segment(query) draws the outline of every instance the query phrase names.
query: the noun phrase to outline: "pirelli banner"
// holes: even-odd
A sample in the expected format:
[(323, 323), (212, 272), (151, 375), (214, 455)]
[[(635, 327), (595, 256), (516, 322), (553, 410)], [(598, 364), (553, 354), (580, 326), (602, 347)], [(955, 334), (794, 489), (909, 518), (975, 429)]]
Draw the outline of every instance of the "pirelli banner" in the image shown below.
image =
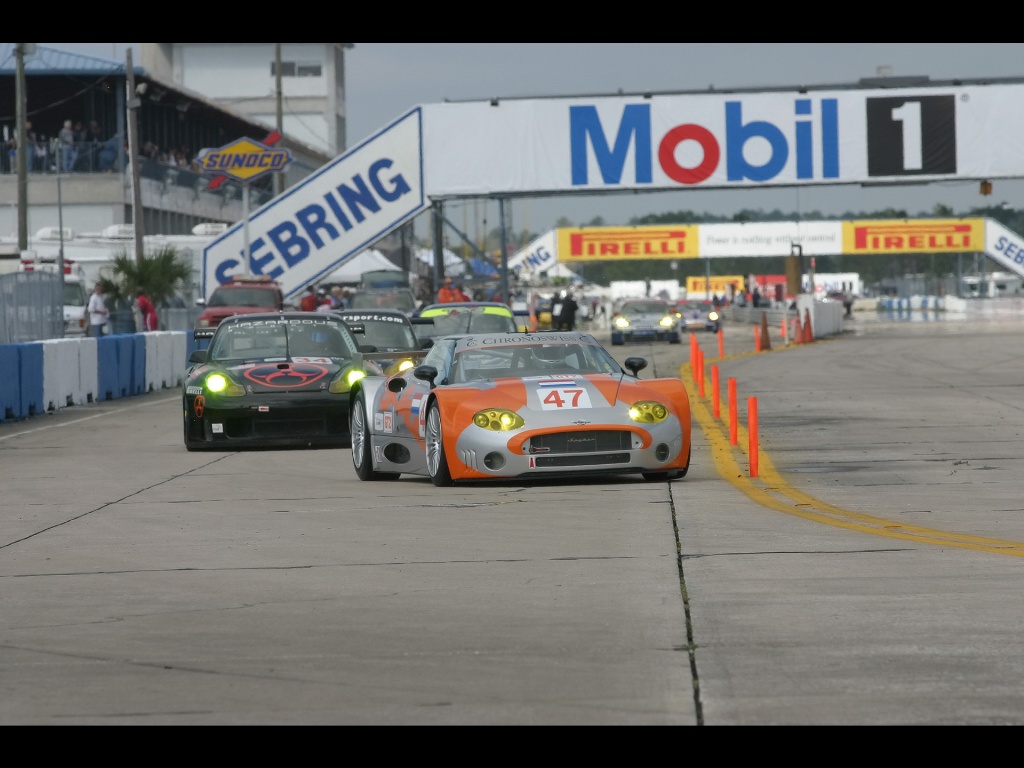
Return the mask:
[(966, 253), (986, 251), (986, 219), (928, 219), (711, 224), (667, 226), (563, 228), (557, 229), (557, 261), (568, 263), (580, 262), (661, 259), (670, 260), (801, 255), (814, 256), (869, 254)]

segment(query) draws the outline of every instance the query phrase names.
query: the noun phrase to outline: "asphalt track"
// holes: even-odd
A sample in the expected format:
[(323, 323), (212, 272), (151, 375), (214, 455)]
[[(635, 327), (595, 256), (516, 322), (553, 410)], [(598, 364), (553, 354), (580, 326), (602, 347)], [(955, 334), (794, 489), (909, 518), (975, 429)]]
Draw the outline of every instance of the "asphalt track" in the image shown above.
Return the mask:
[[(753, 328), (726, 326), (721, 357), (714, 334), (697, 334), (707, 373), (718, 368), (721, 413), (714, 415), (708, 375), (703, 399), (692, 376), (689, 344), (613, 347), (616, 356), (646, 354), (659, 375), (681, 375), (692, 391), (694, 458), (688, 477), (666, 484), (612, 477), (596, 482), (505, 483), (438, 489), (419, 477), (365, 484), (356, 479), (346, 450), (189, 454), (181, 445), (180, 393), (165, 391), (0, 425), (0, 724), (292, 724), (715, 725), (1024, 724), (1024, 656), (1021, 652), (1024, 552), (1024, 311), (1010, 301), (959, 317), (884, 317), (857, 312), (838, 338), (788, 346), (772, 331), (772, 351), (754, 352)], [(737, 440), (731, 441), (726, 383), (736, 380)], [(756, 477), (751, 477), (750, 406), (756, 406)]]

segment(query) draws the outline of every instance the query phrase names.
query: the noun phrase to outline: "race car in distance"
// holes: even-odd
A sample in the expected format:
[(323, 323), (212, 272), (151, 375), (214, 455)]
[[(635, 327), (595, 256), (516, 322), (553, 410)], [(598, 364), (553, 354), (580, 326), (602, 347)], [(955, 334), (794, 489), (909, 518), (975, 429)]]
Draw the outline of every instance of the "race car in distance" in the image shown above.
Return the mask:
[(613, 313), (611, 324), (611, 345), (621, 345), (628, 342), (645, 341), (667, 341), (672, 344), (679, 344), (682, 339), (682, 322), (669, 301), (655, 299), (625, 300), (617, 312)]
[(680, 378), (638, 378), (648, 361), (641, 357), (626, 358), (627, 373), (591, 333), (566, 331), (523, 334), (475, 334), (447, 336), (437, 340), (420, 365), (389, 377), (368, 376), (358, 381), (351, 400), (352, 464), (360, 480), (395, 479), (404, 473), (429, 477), (436, 487), (469, 481), (639, 474), (648, 481), (677, 479), (686, 475), (690, 464), (691, 420), (687, 391)]
[(417, 324), (414, 328), (420, 339), (436, 339), (446, 335), (471, 333), (504, 332), (516, 333), (521, 330), (510, 306), (499, 302), (450, 302), (428, 305), (422, 308), (413, 316), (428, 324)]
[(333, 313), (303, 312), (272, 313), (236, 315), (222, 320), (216, 328), (196, 328), (193, 333), (196, 340), (209, 339), (209, 348), (192, 351), (183, 384), (184, 443), (187, 450), (222, 449), (235, 450), (248, 447), (346, 447), (350, 444), (349, 419), (351, 385), (365, 375), (357, 338), (346, 322)]
[(717, 333), (721, 327), (721, 318), (718, 308), (709, 301), (691, 301), (681, 300), (676, 303), (675, 312), (681, 319), (684, 330), (704, 330)]
[(335, 312), (354, 330), (368, 372), (389, 375), (414, 366), (423, 356), (433, 341), (429, 338), (420, 339), (414, 331), (414, 327), (424, 327), (431, 331), (433, 324), (431, 320), (411, 319), (404, 311), (383, 309), (379, 310), (347, 309)]

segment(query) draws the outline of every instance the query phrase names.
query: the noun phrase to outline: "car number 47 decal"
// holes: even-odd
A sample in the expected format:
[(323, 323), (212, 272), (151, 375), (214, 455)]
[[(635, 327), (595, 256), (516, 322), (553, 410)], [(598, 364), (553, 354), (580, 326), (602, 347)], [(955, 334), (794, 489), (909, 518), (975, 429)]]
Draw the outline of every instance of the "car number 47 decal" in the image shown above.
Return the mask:
[(543, 410), (575, 409), (592, 408), (588, 391), (582, 388), (560, 387), (548, 389), (538, 389), (537, 393)]

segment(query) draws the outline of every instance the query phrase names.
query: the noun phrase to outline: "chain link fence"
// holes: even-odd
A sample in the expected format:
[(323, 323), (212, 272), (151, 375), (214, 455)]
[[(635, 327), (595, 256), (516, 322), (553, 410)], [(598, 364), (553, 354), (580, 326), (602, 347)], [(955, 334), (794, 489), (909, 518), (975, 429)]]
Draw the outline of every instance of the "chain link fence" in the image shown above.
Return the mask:
[(22, 343), (63, 337), (64, 327), (61, 276), (50, 272), (16, 272), (0, 275), (0, 343)]

